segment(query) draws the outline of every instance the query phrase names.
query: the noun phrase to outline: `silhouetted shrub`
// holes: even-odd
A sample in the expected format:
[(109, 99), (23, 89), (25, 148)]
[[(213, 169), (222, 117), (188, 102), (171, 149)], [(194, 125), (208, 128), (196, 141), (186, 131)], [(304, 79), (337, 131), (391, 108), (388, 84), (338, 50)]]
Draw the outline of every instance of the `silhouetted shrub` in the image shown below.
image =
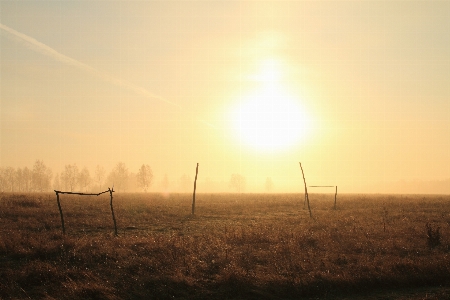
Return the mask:
[(428, 223), (426, 224), (427, 234), (427, 243), (430, 248), (433, 248), (441, 244), (440, 227), (432, 228), (434, 227), (430, 224)]

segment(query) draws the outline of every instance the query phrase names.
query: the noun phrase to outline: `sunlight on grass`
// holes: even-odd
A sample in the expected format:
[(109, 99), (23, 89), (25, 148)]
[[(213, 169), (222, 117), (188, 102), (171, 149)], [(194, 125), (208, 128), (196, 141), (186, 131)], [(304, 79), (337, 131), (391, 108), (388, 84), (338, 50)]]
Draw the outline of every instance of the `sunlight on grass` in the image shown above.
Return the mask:
[[(190, 194), (172, 194), (168, 199), (156, 194), (119, 194), (115, 196), (119, 236), (115, 237), (107, 200), (75, 197), (61, 199), (66, 218), (66, 235), (62, 235), (59, 215), (54, 196), (32, 194), (20, 196), (3, 194), (0, 200), (0, 257), (1, 267), (0, 298), (47, 298), (80, 299), (90, 298), (115, 299), (143, 298), (150, 292), (157, 298), (164, 298), (168, 295), (177, 298), (228, 298), (251, 297), (257, 294), (266, 299), (276, 296), (289, 297), (347, 295), (383, 288), (438, 285), (450, 280), (450, 262), (448, 256), (450, 241), (450, 215), (448, 211), (449, 196), (420, 196), (341, 195), (336, 211), (330, 194), (311, 194), (311, 204), (315, 218), (310, 218), (303, 206), (301, 195), (293, 194), (268, 195), (258, 194), (203, 194), (198, 196), (196, 216), (191, 215)], [(439, 244), (428, 247), (427, 228), (439, 228)]]

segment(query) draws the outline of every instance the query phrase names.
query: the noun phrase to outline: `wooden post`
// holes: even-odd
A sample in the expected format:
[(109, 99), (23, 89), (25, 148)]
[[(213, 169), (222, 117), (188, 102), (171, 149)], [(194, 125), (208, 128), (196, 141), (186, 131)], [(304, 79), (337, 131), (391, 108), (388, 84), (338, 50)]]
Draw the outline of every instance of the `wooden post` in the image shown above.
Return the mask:
[(305, 179), (302, 167), (301, 162), (299, 162), (302, 173), (303, 178), (304, 182), (305, 191), (304, 193), (305, 197), (304, 201), (304, 205), (303, 209), (307, 208), (306, 207), (307, 199), (307, 188)]
[(59, 196), (59, 192), (55, 190), (56, 195), (57, 199), (57, 204), (59, 209), (60, 215), (62, 225), (62, 229), (64, 235), (65, 234), (65, 230), (63, 214), (62, 209), (60, 203)]
[(334, 209), (336, 209), (336, 205), (337, 193), (337, 185), (335, 188), (335, 196)]
[(113, 220), (114, 224), (115, 232), (115, 236), (117, 236), (118, 235), (116, 222), (113, 206), (113, 197), (112, 193), (114, 192), (113, 187), (112, 189), (108, 188), (108, 190), (110, 194), (110, 204), (112, 215)]
[(196, 168), (196, 173), (194, 183), (193, 199), (192, 206), (192, 215), (196, 214), (195, 213), (195, 202), (196, 188), (196, 184), (198, 172), (198, 168), (199, 164), (198, 162)]
[(305, 201), (308, 205), (308, 209), (309, 211), (310, 217), (312, 217), (311, 208), (310, 210), (309, 196), (308, 194), (306, 182), (303, 169), (301, 163), (302, 162), (299, 162), (302, 173), (303, 178), (304, 182), (305, 190)]

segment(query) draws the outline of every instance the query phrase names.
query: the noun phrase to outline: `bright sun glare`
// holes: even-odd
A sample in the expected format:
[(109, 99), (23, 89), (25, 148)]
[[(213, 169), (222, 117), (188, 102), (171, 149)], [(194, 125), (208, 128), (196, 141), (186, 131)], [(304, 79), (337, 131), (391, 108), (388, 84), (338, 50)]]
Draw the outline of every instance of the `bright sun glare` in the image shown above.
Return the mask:
[(282, 76), (279, 64), (271, 60), (263, 62), (259, 72), (249, 78), (259, 82), (259, 88), (240, 98), (236, 106), (232, 109), (230, 118), (233, 130), (239, 141), (258, 151), (267, 152), (285, 150), (303, 140), (310, 133), (311, 127), (311, 120), (296, 98), (288, 93), (288, 89), (283, 86), (280, 77)]

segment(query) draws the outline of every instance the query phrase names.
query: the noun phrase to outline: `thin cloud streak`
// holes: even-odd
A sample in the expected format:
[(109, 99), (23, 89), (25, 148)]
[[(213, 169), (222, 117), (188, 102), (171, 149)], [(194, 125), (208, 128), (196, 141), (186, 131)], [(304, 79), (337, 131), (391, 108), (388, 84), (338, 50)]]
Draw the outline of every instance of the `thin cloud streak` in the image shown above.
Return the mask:
[(17, 40), (23, 43), (28, 48), (66, 64), (76, 67), (89, 73), (103, 80), (118, 86), (123, 87), (140, 95), (150, 98), (154, 98), (179, 108), (181, 107), (177, 104), (172, 102), (141, 87), (124, 80), (118, 79), (107, 73), (96, 69), (86, 64), (60, 53), (54, 49), (31, 37), (0, 23), (0, 28), (3, 35), (11, 39)]
[(202, 119), (199, 119), (198, 121), (208, 126), (209, 128), (217, 130), (217, 127), (210, 123)]

